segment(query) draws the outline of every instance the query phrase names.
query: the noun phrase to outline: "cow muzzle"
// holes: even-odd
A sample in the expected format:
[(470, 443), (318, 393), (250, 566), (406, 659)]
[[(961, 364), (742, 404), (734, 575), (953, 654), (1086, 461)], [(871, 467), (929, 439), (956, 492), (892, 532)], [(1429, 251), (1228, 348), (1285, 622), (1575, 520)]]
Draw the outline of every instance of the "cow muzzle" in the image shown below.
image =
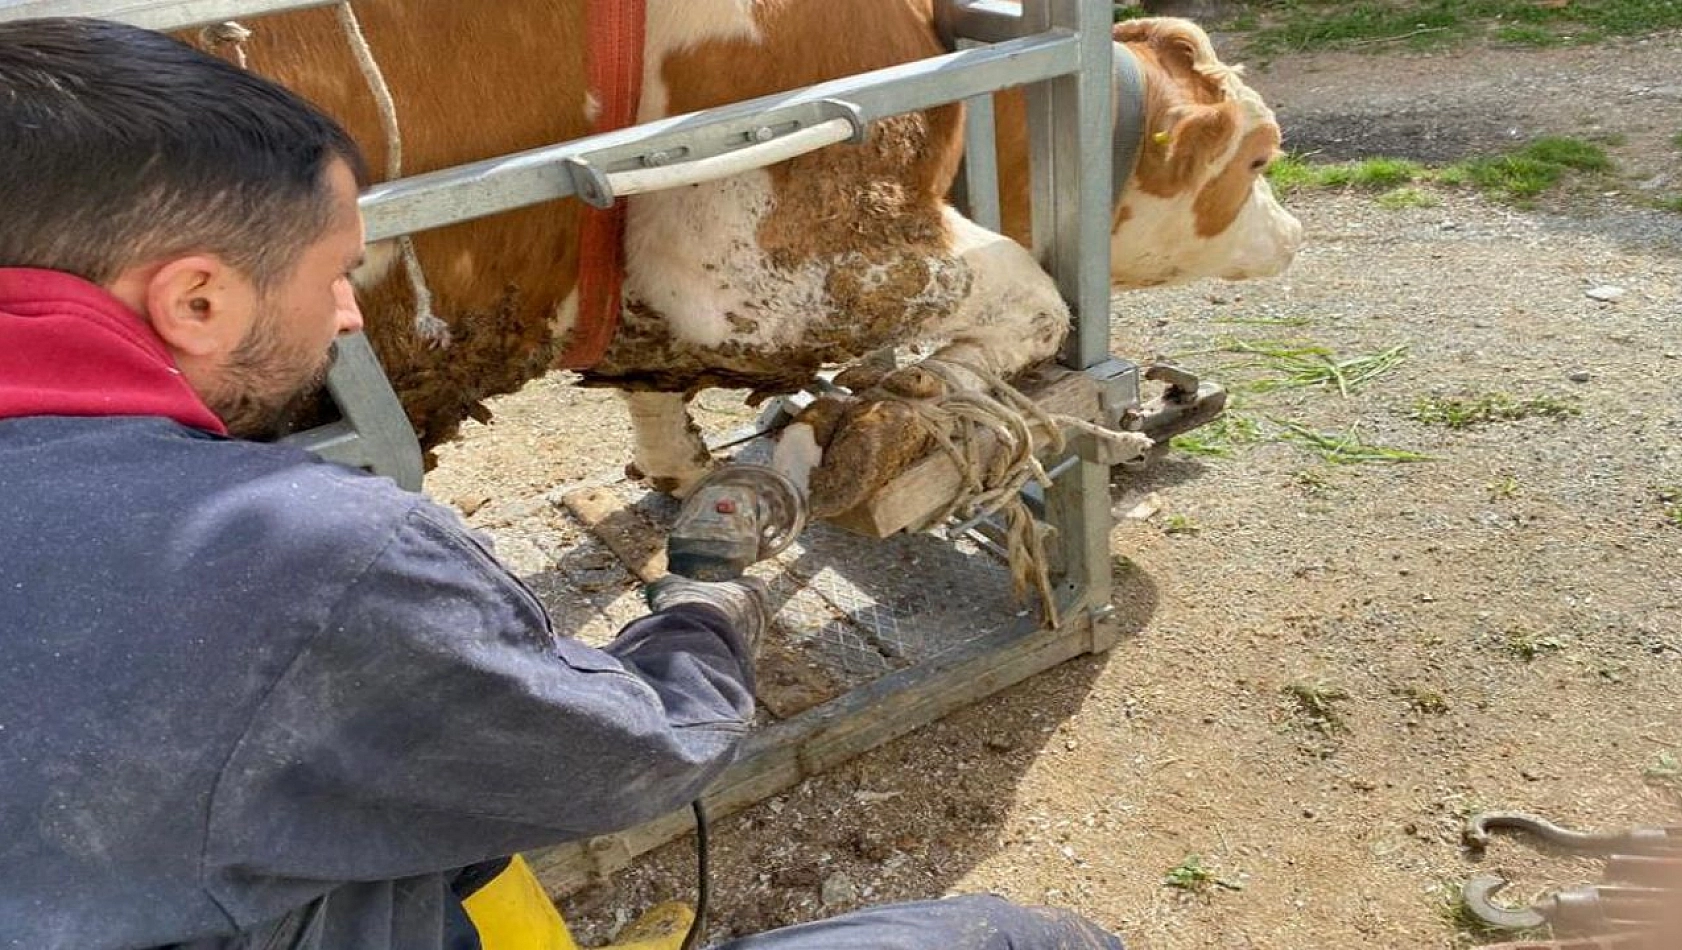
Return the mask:
[(1290, 265), (1303, 242), (1304, 229), (1300, 221), (1275, 201), (1270, 194), (1264, 194), (1236, 221), (1232, 231), (1236, 245), (1231, 256), (1232, 266), (1222, 273), (1223, 279), (1232, 280), (1260, 279), (1279, 275)]

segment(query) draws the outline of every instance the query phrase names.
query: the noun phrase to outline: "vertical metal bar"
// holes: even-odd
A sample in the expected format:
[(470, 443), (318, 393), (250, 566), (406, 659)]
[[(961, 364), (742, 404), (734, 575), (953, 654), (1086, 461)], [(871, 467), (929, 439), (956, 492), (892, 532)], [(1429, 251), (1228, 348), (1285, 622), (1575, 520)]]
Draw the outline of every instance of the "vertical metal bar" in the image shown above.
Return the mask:
[(283, 440), (347, 465), (366, 468), (391, 478), (400, 486), (411, 491), (421, 492), (424, 472), (423, 454), (416, 436), (391, 385), (364, 334), (358, 333), (340, 337), (334, 344), (335, 360), (328, 376), (327, 387), (344, 418), (342, 422), (297, 433)]
[[(1025, 89), (1030, 151), (1030, 187), (1032, 252), (1041, 265), (1050, 266), (1050, 248), (1053, 241), (1055, 198), (1052, 133), (1056, 80), (1030, 84)], [(1025, 35), (1043, 32), (1050, 28), (1052, 0), (1024, 0), (1022, 25)]]
[[(990, 231), (1000, 231), (1002, 218), (999, 192), (995, 118), (993, 96), (989, 94), (965, 100), (965, 152), (963, 172), (964, 213), (973, 221)], [(959, 49), (970, 48), (980, 44), (960, 38), (956, 44)]]
[[(1111, 82), (1111, 3), (1106, 0), (1043, 0), (1024, 9), (1031, 19), (1037, 6), (1049, 20), (1047, 27), (1075, 31), (1082, 53), (1079, 73), (1042, 83), (1047, 127), (1034, 138), (1036, 160), (1045, 156), (1041, 145), (1049, 146), (1051, 199), (1046, 214), (1041, 212), (1039, 187), (1034, 191), (1036, 244), (1075, 316), (1075, 325), (1061, 355), (1065, 365), (1084, 370), (1108, 358), (1112, 91)], [(1048, 518), (1056, 529), (1065, 587), (1084, 591), (1084, 605), (1096, 609), (1107, 605), (1110, 596), (1109, 537), (1111, 526), (1108, 467), (1095, 461), (1091, 446), (1083, 446), (1082, 461), (1057, 479), (1048, 498)], [(1048, 241), (1041, 243), (1042, 226), (1049, 230)], [(1043, 173), (1035, 169), (1036, 187)]]
[(1053, 0), (1054, 24), (1078, 30), (1081, 58), (1080, 74), (1054, 80), (1053, 155), (1057, 193), (1054, 250), (1051, 265), (1062, 292), (1075, 311), (1076, 326), (1065, 347), (1063, 361), (1072, 368), (1085, 370), (1108, 357), (1109, 333), (1109, 254), (1113, 115), (1111, 5), (1091, 0)]

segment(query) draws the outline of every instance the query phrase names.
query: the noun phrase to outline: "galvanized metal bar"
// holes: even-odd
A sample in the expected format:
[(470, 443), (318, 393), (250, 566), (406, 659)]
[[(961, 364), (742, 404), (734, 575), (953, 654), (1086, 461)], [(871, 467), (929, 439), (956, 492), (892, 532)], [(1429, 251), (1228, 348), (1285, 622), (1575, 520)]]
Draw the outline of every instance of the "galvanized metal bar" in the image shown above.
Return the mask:
[(866, 122), (1072, 72), (1079, 64), (1077, 38), (1064, 31), (913, 62), (701, 112), (659, 120), (640, 126), (428, 173), (373, 187), (362, 200), (370, 241), (475, 218), (576, 194), (575, 181), (565, 168), (570, 160), (632, 147), (639, 152), (697, 148), (699, 138), (739, 138), (766, 124), (767, 116), (807, 109), (824, 100), (840, 100), (856, 107)]
[[(1090, 367), (1109, 357), (1110, 266), (1109, 262), (1112, 180), (1114, 101), (1113, 42), (1110, 31), (1112, 5), (1091, 0), (1054, 0), (1061, 8), (1053, 21), (1062, 26), (1073, 25), (1078, 32), (1081, 51), (1079, 74), (1053, 81), (1058, 89), (1072, 94), (1074, 102), (1059, 101), (1055, 117), (1059, 191), (1055, 272), (1065, 298), (1075, 306), (1076, 327), (1065, 349), (1064, 362), (1077, 370)], [(1069, 178), (1072, 193), (1060, 184)]]
[(364, 334), (358, 333), (339, 338), (334, 345), (335, 360), (327, 378), (327, 388), (344, 417), (341, 422), (304, 431), (283, 439), (343, 464), (367, 469), (391, 478), (402, 488), (420, 492), (424, 473), (423, 456), (416, 434)]
[[(1036, 244), (1076, 320), (1061, 356), (1064, 364), (1082, 371), (1108, 360), (1109, 286), (1109, 212), (1111, 189), (1112, 55), (1111, 4), (1102, 0), (1036, 0), (1023, 8), (1030, 21), (1043, 16), (1050, 28), (1076, 31), (1082, 51), (1079, 72), (1048, 81), (1034, 92), (1042, 119), (1034, 131), (1035, 183), (1048, 185), (1051, 193), (1042, 212), (1038, 186), (1035, 193)], [(1054, 526), (1061, 585), (1083, 592), (1084, 605), (1095, 610), (1108, 605), (1112, 587), (1109, 559), (1109, 536), (1112, 523), (1108, 493), (1109, 471), (1087, 436), (1077, 440), (1080, 463), (1065, 470), (1047, 494), (1047, 519)]]
[[(1056, 201), (1055, 170), (1050, 159), (1054, 150), (1052, 135), (1052, 115), (1056, 106), (1053, 83), (1040, 82), (1027, 85), (1025, 90), (1030, 160), (1031, 249), (1037, 261), (1047, 268), (1051, 266), (1050, 253), (1053, 237), (1054, 223), (1053, 214)], [(1050, 0), (1024, 0), (1022, 8), (1022, 25), (1029, 33), (1042, 33), (1050, 29)]]
[(0, 3), (0, 20), (46, 17), (88, 17), (113, 20), (158, 31), (171, 31), (234, 19), (248, 19), (275, 13), (328, 5), (337, 0), (21, 0), (21, 2)]
[[(965, 100), (965, 154), (962, 170), (961, 190), (965, 215), (984, 228), (997, 232), (1001, 230), (1002, 215), (999, 188), (995, 113), (992, 93)], [(959, 49), (973, 48), (974, 40), (959, 39)]]

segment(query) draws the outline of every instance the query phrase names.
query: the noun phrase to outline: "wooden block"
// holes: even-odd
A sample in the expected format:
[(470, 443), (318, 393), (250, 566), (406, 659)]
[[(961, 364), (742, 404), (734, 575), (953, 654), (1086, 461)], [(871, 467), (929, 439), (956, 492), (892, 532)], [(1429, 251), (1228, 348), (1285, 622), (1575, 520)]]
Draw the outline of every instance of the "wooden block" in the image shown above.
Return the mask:
[(562, 502), (569, 511), (587, 525), (629, 570), (645, 583), (649, 583), (667, 574), (666, 533), (624, 502), (612, 490), (597, 487), (577, 490), (563, 496)]
[[(956, 464), (938, 448), (895, 478), (864, 503), (828, 521), (849, 531), (882, 539), (926, 521), (951, 501), (961, 489), (962, 477)], [(1086, 374), (1060, 367), (1043, 368), (1017, 382), (1018, 389), (1048, 413), (1071, 416), (1093, 422), (1103, 421), (1097, 382)], [(1031, 427), (1037, 450), (1049, 441), (1049, 434), (1038, 426)], [(982, 435), (984, 452), (996, 448), (997, 437)]]

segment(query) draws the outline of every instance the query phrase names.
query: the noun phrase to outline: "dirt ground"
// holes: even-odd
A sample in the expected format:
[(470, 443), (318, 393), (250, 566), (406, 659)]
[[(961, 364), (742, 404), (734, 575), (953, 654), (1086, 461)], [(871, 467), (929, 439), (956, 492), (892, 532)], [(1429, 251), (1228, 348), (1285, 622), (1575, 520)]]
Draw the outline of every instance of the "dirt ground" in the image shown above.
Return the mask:
[[(717, 824), (714, 836), (714, 939), (831, 914), (867, 903), (983, 891), (1074, 908), (1110, 926), (1136, 948), (1452, 947), (1474, 939), (1450, 920), (1450, 897), (1471, 872), (1491, 868), (1515, 874), (1521, 896), (1597, 878), (1598, 866), (1504, 842), (1479, 862), (1459, 845), (1462, 817), (1488, 807), (1533, 810), (1568, 824), (1611, 829), (1679, 821), (1682, 698), (1682, 511), (1666, 513), (1682, 470), (1682, 215), (1650, 209), (1652, 199), (1682, 192), (1682, 37), (1674, 34), (1580, 49), (1328, 54), (1279, 57), (1250, 78), (1279, 111), (1289, 148), (1338, 159), (1381, 153), (1440, 162), (1550, 134), (1607, 139), (1618, 173), (1520, 211), (1466, 192), (1433, 190), (1434, 206), (1386, 211), (1368, 193), (1310, 192), (1290, 198), (1310, 241), (1289, 274), (1266, 283), (1202, 285), (1116, 297), (1115, 350), (1130, 358), (1169, 354), (1238, 388), (1234, 413), (1254, 422), (1258, 438), (1219, 458), (1176, 453), (1146, 474), (1116, 478), (1116, 510), (1158, 509), (1148, 518), (1121, 518), (1111, 537), (1125, 637), (1112, 652), (1067, 663)], [(612, 395), (575, 389), (556, 376), (498, 403), (495, 419), (444, 450), (428, 491), (475, 514), (619, 467), (628, 456), (625, 418)], [(1406, 345), (1408, 361), (1346, 397), (1324, 387), (1255, 391), (1269, 369), (1230, 351), (1232, 340), (1310, 342), (1350, 356)], [(646, 905), (692, 893), (692, 846), (679, 841), (562, 906), (590, 941)], [(1412, 418), (1420, 399), (1499, 396), (1560, 412), (1453, 429)], [(1430, 457), (1413, 463), (1334, 465), (1280, 436), (1288, 422)], [(702, 416), (719, 428), (748, 418), (725, 393), (706, 396)], [(1611, 303), (1586, 294), (1607, 285), (1623, 290)]]

